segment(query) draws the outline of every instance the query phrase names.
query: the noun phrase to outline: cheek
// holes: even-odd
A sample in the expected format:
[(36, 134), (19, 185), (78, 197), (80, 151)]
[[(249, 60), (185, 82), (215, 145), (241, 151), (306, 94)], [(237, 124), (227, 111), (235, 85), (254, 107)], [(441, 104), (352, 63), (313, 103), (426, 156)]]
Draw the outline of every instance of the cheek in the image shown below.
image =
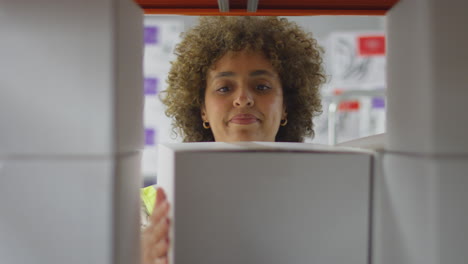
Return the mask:
[(205, 101), (205, 107), (207, 114), (207, 116), (212, 118), (218, 116), (223, 115), (229, 108), (229, 102), (226, 100), (222, 98), (206, 98)]
[(272, 118), (277, 119), (281, 119), (281, 118), (283, 111), (283, 102), (282, 98), (274, 98), (273, 100), (269, 100), (266, 104), (268, 111), (272, 116)]

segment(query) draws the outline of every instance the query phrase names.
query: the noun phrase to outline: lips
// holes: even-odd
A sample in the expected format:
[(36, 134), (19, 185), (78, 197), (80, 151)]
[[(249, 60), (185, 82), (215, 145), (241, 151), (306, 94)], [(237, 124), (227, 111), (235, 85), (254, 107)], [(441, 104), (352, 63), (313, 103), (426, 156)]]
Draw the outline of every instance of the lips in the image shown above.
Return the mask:
[(246, 125), (255, 123), (259, 121), (257, 117), (251, 114), (236, 114), (230, 121), (230, 122), (235, 124)]

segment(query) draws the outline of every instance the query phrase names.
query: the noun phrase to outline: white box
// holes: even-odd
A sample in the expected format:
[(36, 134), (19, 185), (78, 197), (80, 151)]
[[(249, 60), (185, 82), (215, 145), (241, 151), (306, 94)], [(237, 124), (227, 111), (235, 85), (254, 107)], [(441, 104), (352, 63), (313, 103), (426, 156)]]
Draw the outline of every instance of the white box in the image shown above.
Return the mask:
[(0, 169), (0, 263), (71, 263), (75, 264), (86, 263), (95, 263), (110, 264), (112, 260), (112, 204), (112, 163), (109, 159), (55, 160), (37, 160), (24, 159), (20, 160), (3, 160), (3, 165)]
[(116, 157), (114, 180), (110, 193), (113, 199), (112, 201), (113, 215), (111, 222), (113, 227), (113, 236), (110, 242), (112, 246), (113, 256), (112, 264), (117, 264), (140, 263), (140, 215), (141, 205), (140, 190), (142, 181), (141, 172), (141, 152), (130, 154), (122, 154)]
[(387, 14), (388, 50), (387, 78), (388, 82), (387, 97), (388, 106), (387, 115), (387, 136), (386, 149), (391, 151), (433, 154), (468, 154), (468, 141), (465, 137), (468, 133), (468, 122), (466, 97), (468, 99), (468, 69), (466, 61), (468, 57), (468, 49), (461, 48), (468, 46), (468, 33), (461, 25), (468, 24), (468, 17), (466, 13), (468, 2), (456, 0), (437, 0), (431, 1), (415, 0), (413, 1), (399, 1)]
[(309, 263), (334, 264), (338, 263), (359, 264), (366, 263), (368, 257), (369, 237), (369, 206), (372, 153), (341, 148), (322, 147), (310, 144), (249, 142), (251, 143), (189, 143), (160, 145), (158, 183), (166, 190), (171, 206), (172, 223), (170, 261), (174, 264), (198, 263)]
[(114, 24), (115, 30), (114, 38), (116, 39), (114, 46), (116, 53), (116, 69), (113, 77), (115, 82), (114, 95), (114, 111), (113, 116), (115, 124), (114, 147), (118, 153), (125, 153), (132, 152), (136, 150), (142, 150), (144, 141), (143, 120), (144, 99), (143, 90), (143, 28), (143, 10), (132, 0), (114, 0), (116, 3), (116, 9), (117, 13)]
[(0, 263), (25, 263), (52, 264), (59, 263), (80, 264), (84, 263), (115, 264), (139, 263), (140, 254), (139, 249), (139, 231), (140, 227), (139, 216), (140, 205), (139, 190), (141, 179), (139, 174), (140, 166), (140, 154), (135, 154), (116, 157), (112, 156), (97, 158), (77, 157), (73, 158), (41, 159), (24, 158), (0, 160)]
[(18, 1), (2, 1), (0, 12), (0, 35), (5, 36), (0, 43), (0, 124), (2, 132), (0, 138), (0, 154), (31, 155), (78, 154), (106, 154), (138, 150), (142, 148), (143, 138), (143, 89), (142, 85), (143, 19), (143, 11), (132, 0), (103, 0), (97, 1), (87, 0), (79, 2), (55, 0), (43, 0), (40, 4), (32, 0), (20, 0)]
[(455, 156), (443, 157), (382, 153), (376, 162), (375, 191), (373, 239), (373, 264), (429, 264), (452, 263), (466, 263), (468, 256), (468, 191), (468, 158), (464, 156)]

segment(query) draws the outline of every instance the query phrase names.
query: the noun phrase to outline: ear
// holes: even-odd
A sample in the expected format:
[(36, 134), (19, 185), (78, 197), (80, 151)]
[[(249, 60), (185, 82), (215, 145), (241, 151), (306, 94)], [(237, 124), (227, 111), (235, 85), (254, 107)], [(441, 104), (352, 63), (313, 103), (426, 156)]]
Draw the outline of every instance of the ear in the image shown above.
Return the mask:
[(280, 118), (283, 120), (287, 118), (287, 114), (286, 107), (287, 106), (283, 105), (282, 117)]
[(207, 122), (208, 122), (208, 120), (205, 106), (203, 103), (201, 106), (201, 117), (202, 121)]

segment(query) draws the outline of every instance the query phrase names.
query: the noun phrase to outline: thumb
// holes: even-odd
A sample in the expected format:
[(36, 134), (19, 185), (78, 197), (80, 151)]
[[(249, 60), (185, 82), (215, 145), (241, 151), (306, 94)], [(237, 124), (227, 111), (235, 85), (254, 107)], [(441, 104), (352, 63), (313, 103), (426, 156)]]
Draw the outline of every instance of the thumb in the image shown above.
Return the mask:
[(155, 205), (158, 205), (162, 203), (166, 200), (166, 195), (163, 189), (164, 188), (158, 187), (156, 190), (156, 201)]
[(154, 204), (152, 214), (151, 214), (149, 219), (151, 223), (155, 224), (159, 223), (160, 220), (167, 215), (169, 207), (166, 201), (166, 195), (163, 189), (158, 187), (156, 190), (156, 201)]

